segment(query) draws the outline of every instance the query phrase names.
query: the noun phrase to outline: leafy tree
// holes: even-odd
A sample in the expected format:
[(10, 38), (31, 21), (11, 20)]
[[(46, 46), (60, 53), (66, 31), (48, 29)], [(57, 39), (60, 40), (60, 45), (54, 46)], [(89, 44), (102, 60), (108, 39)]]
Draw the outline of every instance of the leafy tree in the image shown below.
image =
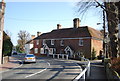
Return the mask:
[(18, 42), (17, 49), (18, 52), (24, 52), (25, 50), (25, 44), (29, 39), (30, 41), (30, 34), (27, 32), (23, 30), (20, 30), (18, 34), (18, 38), (20, 38), (16, 41)]
[(3, 56), (10, 56), (12, 52), (12, 49), (13, 45), (9, 36), (4, 32), (3, 33)]

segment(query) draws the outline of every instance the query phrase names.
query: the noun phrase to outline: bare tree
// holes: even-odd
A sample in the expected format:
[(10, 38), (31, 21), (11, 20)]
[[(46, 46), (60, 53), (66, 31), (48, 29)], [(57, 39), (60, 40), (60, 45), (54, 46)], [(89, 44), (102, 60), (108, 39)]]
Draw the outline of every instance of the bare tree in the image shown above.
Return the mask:
[[(91, 0), (93, 1), (89, 0), (91, 1), (88, 0), (88, 2), (79, 2), (78, 5), (79, 7), (78, 12), (83, 13), (84, 14), (87, 10), (93, 6), (99, 7), (103, 9), (103, 11), (107, 12), (106, 13), (108, 25), (108, 29), (110, 41), (110, 50), (111, 48), (110, 52), (112, 57), (118, 57), (119, 53), (118, 47), (119, 49), (118, 40), (118, 26), (119, 22), (118, 15), (118, 6), (116, 4), (119, 2), (107, 2), (106, 0), (102, 0), (105, 2), (98, 2), (98, 0)], [(105, 32), (104, 33), (105, 35)]]
[(25, 47), (25, 43), (29, 40), (30, 40), (30, 34), (27, 32), (23, 30), (20, 30), (18, 34), (18, 38), (19, 38), (17, 42), (18, 42), (19, 50), (22, 52), (24, 52)]

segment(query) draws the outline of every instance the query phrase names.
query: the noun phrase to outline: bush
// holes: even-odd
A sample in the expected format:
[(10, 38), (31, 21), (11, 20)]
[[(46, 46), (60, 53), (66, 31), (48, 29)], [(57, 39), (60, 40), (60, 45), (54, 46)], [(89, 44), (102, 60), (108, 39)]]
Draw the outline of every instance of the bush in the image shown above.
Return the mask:
[(93, 61), (96, 57), (96, 52), (94, 48), (92, 50), (92, 59)]
[(120, 57), (116, 58), (113, 58), (111, 61), (111, 68), (117, 72), (118, 72), (119, 76), (120, 74)]
[(12, 52), (12, 49), (13, 45), (9, 36), (4, 32), (3, 33), (3, 46), (2, 53), (3, 51), (3, 56), (10, 56)]

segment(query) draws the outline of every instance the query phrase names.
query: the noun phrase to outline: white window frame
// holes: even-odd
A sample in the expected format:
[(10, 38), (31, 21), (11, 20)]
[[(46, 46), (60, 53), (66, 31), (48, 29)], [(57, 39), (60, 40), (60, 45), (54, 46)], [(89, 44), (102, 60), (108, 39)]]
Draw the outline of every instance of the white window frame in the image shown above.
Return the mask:
[(54, 39), (51, 40), (51, 45), (54, 45), (55, 41), (54, 43)]
[(38, 53), (38, 48), (34, 48), (34, 53)]
[(44, 54), (44, 48), (40, 48), (40, 53), (43, 54)]
[(61, 46), (64, 46), (64, 40), (61, 40), (60, 43)]
[(53, 54), (53, 48), (49, 48), (49, 54)]
[(36, 45), (39, 45), (39, 40), (36, 40)]
[(56, 52), (56, 48), (53, 48), (53, 54), (57, 53)]
[(82, 40), (84, 39), (79, 39), (79, 46), (83, 46), (84, 41)]
[(43, 39), (43, 45), (45, 45), (46, 44), (46, 40)]

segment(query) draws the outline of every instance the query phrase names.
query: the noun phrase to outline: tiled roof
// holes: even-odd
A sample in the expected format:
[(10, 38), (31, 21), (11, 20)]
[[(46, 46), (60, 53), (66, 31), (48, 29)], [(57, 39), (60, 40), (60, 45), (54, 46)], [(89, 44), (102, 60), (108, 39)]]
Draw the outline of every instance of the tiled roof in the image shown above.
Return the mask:
[(53, 30), (50, 32), (41, 34), (41, 35), (35, 38), (36, 39), (50, 39), (63, 38), (73, 38), (86, 37), (94, 37), (100, 39), (102, 39), (102, 33), (99, 31), (87, 26), (82, 26), (84, 27), (72, 28), (66, 28)]

